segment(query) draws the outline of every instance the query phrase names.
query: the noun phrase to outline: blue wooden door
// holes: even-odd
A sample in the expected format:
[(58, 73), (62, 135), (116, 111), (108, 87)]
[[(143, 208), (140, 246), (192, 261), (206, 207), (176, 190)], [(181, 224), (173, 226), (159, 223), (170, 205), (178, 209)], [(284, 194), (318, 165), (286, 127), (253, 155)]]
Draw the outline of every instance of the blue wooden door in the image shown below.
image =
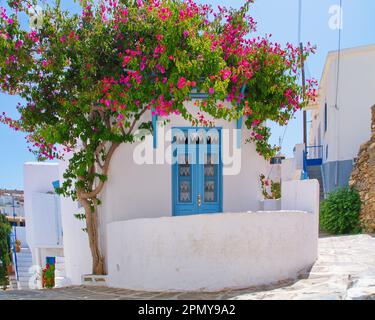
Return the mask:
[(179, 133), (175, 136), (173, 144), (173, 154), (175, 161), (172, 167), (173, 209), (173, 214), (177, 216), (184, 215), (190, 215), (208, 213), (217, 213), (222, 212), (222, 176), (221, 153), (221, 134), (220, 129), (192, 128), (177, 128)]

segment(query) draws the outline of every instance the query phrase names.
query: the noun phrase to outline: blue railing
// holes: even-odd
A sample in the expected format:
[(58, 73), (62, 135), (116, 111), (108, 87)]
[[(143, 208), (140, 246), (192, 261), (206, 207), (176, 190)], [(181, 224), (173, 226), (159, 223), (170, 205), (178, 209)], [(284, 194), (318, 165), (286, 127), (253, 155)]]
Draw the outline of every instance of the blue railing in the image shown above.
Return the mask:
[(323, 146), (310, 146), (306, 147), (306, 156), (305, 154), (306, 159), (306, 163), (307, 167), (312, 166), (318, 166), (322, 165), (323, 159)]
[(308, 166), (307, 157), (307, 153), (304, 149), (303, 154), (303, 170), (301, 178), (301, 180), (307, 180), (309, 179), (308, 172)]
[(323, 159), (323, 146), (319, 145), (321, 146), (307, 146), (306, 148), (307, 156), (307, 160)]
[(18, 264), (17, 257), (16, 240), (16, 228), (15, 226), (13, 231), (10, 237), (12, 250), (13, 256), (14, 267), (15, 269), (16, 280), (19, 281)]

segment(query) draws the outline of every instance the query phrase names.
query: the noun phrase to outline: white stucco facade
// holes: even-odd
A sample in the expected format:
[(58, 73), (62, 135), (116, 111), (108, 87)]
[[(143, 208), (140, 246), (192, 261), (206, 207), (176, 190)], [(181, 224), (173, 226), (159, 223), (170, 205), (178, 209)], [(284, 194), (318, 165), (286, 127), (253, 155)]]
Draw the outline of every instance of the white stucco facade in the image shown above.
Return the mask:
[[(335, 187), (346, 184), (352, 168), (353, 160), (357, 157), (360, 145), (369, 140), (371, 133), (371, 108), (375, 103), (375, 45), (342, 50), (339, 61), (337, 52), (329, 52), (320, 84), (318, 101), (314, 106), (311, 116), (312, 120), (309, 138), (309, 145), (314, 146), (323, 146), (323, 168), (327, 186), (328, 191)], [(336, 80), (339, 73), (339, 81)]]
[[(171, 164), (167, 163), (159, 164), (148, 164), (140, 165), (135, 163), (133, 156), (135, 150), (139, 144), (122, 144), (112, 158), (107, 183), (101, 195), (102, 204), (99, 209), (99, 214), (101, 221), (101, 246), (106, 253), (107, 225), (113, 222), (144, 218), (172, 217), (172, 173)], [(237, 149), (237, 137), (235, 131), (230, 130), (227, 139), (223, 139), (223, 148), (227, 148), (232, 159), (227, 161), (227, 165), (223, 164), (223, 212), (235, 212), (256, 211), (260, 209), (260, 200), (262, 200), (259, 179), (260, 174), (267, 174), (270, 170), (270, 164), (257, 154), (254, 144), (244, 142), (249, 136), (248, 130), (243, 129), (241, 148)], [(171, 152), (171, 142), (166, 141), (163, 146), (162, 134), (169, 134), (172, 127), (191, 127), (190, 123), (177, 115), (172, 117), (170, 122), (163, 126), (163, 118), (158, 123), (158, 141), (157, 148), (152, 150), (155, 162), (164, 160)], [(236, 129), (236, 121), (229, 123), (225, 121), (215, 121), (215, 126), (225, 129)], [(188, 107), (192, 113), (198, 112), (191, 102)], [(233, 170), (234, 175), (225, 175), (226, 170), (229, 171)], [(145, 121), (151, 120), (151, 114), (145, 116)], [(152, 144), (151, 136), (148, 142)], [(208, 116), (207, 120), (214, 120)]]
[[(116, 287), (150, 290), (214, 290), (232, 287), (243, 287), (274, 282), (295, 277), (298, 272), (315, 262), (317, 251), (318, 209), (318, 185), (313, 181), (300, 186), (290, 194), (287, 180), (283, 189), (284, 200), (278, 202), (277, 208), (282, 207), (284, 211), (259, 213), (262, 197), (259, 178), (261, 174), (268, 175), (271, 171), (270, 163), (257, 154), (254, 143), (245, 143), (249, 136), (248, 130), (243, 129), (238, 141), (237, 122), (215, 121), (215, 126), (224, 130), (230, 129), (228, 135), (222, 139), (222, 148), (228, 151), (223, 157), (222, 196), (222, 213), (173, 217), (172, 188), (172, 165), (165, 159), (172, 154), (170, 133), (172, 128), (191, 127), (190, 123), (175, 115), (166, 123), (159, 118), (158, 126), (157, 147), (153, 148), (152, 136), (147, 137), (145, 141), (132, 144), (122, 144), (116, 151), (111, 161), (107, 182), (100, 196), (99, 216), (100, 242), (101, 250), (105, 258), (109, 284)], [(91, 257), (86, 233), (82, 231), (86, 224), (73, 216), (83, 210), (77, 203), (61, 197), (62, 224), (64, 232), (64, 248), (66, 275), (73, 284), (81, 284), (82, 275), (91, 273)], [(137, 161), (145, 155), (141, 149), (148, 144), (153, 162), (140, 165)], [(68, 164), (67, 159), (59, 165), (59, 180), (63, 181), (63, 174)], [(300, 198), (305, 196), (315, 199), (305, 207)], [(191, 103), (187, 106), (193, 115), (199, 110)], [(146, 122), (151, 120), (151, 112), (142, 119)], [(283, 167), (279, 165), (276, 175), (280, 176)], [(162, 137), (165, 132), (168, 138)]]
[[(337, 52), (332, 52), (328, 55), (319, 90), (319, 105), (318, 109), (312, 112), (312, 124), (310, 134), (310, 144), (329, 146), (328, 158), (326, 153), (323, 161), (336, 161), (352, 159), (356, 157), (361, 144), (369, 140), (371, 133), (371, 108), (375, 103), (375, 45), (369, 46), (342, 50), (340, 61), (337, 108), (335, 107), (336, 101), (337, 73), (338, 63)], [(327, 103), (327, 130), (325, 130), (324, 118), (325, 116), (325, 103)]]
[[(65, 198), (61, 197), (61, 208), (62, 224), (64, 235), (64, 251), (66, 276), (73, 285), (81, 285), (81, 276), (92, 272), (92, 262), (91, 253), (89, 248), (88, 235), (83, 230), (86, 226), (84, 221), (79, 220), (74, 216), (85, 211), (80, 207), (78, 203), (73, 201), (69, 198)], [(58, 173), (60, 182), (64, 181), (63, 175), (67, 167), (68, 163), (67, 161), (61, 161), (59, 164), (59, 171)]]
[[(282, 206), (285, 211), (234, 213), (153, 219), (140, 219), (109, 223), (108, 228), (108, 285), (115, 287), (151, 291), (214, 291), (276, 283), (281, 280), (294, 279), (300, 271), (305, 271), (314, 264), (317, 258), (318, 245), (319, 186), (317, 180), (286, 182), (283, 186)], [(295, 211), (290, 208), (300, 208), (305, 211)]]
[(63, 237), (60, 206), (60, 197), (55, 194), (52, 183), (58, 179), (59, 167), (57, 163), (37, 163), (31, 162), (24, 165), (24, 184), (25, 188), (24, 193), (27, 243), (31, 250), (34, 265), (45, 266), (46, 257), (63, 256)]

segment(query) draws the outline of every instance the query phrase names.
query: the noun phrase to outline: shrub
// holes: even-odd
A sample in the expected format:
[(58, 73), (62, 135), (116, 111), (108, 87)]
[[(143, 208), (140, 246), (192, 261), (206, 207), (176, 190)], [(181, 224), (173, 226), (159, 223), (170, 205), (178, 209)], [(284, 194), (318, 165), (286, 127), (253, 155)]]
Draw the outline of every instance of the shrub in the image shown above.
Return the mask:
[(324, 231), (337, 235), (361, 233), (361, 225), (359, 216), (361, 207), (361, 202), (359, 194), (355, 189), (343, 188), (329, 194), (328, 198), (322, 202), (320, 218), (321, 226)]
[(9, 238), (11, 231), (11, 226), (4, 215), (0, 213), (0, 284), (5, 290), (9, 283), (8, 274), (8, 267), (11, 263), (10, 249)]

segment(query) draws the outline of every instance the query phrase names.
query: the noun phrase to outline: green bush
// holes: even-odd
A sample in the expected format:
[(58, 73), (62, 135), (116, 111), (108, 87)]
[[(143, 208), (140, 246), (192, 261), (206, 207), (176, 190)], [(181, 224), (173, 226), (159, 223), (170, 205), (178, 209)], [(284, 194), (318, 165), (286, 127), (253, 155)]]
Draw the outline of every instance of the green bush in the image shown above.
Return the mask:
[(9, 283), (7, 266), (8, 267), (11, 263), (9, 238), (11, 231), (11, 226), (10, 224), (4, 215), (0, 213), (0, 285), (4, 290)]
[(343, 188), (329, 194), (327, 199), (322, 202), (321, 208), (320, 221), (322, 230), (336, 235), (351, 234), (361, 233), (361, 225), (359, 216), (361, 208), (361, 202), (359, 194), (356, 190), (348, 188)]

